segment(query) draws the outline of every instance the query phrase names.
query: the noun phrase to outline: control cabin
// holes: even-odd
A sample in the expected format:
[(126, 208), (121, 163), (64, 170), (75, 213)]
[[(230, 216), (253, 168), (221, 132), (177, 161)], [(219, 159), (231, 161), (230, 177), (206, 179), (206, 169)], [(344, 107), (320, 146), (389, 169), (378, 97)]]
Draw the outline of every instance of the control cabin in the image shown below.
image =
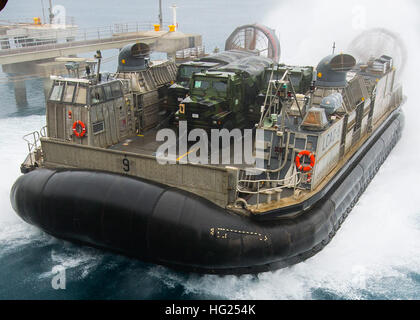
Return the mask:
[(47, 119), (48, 137), (69, 141), (73, 143), (104, 148), (120, 142), (135, 133), (134, 112), (133, 103), (128, 81), (117, 79), (106, 79), (99, 82), (95, 79), (82, 79), (58, 77), (52, 76), (53, 83), (47, 103)]

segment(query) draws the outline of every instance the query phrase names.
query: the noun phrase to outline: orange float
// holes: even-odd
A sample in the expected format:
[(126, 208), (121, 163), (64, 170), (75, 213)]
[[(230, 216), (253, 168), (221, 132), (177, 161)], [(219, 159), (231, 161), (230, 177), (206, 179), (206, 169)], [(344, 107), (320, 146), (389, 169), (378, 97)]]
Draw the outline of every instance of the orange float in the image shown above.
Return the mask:
[[(311, 152), (307, 150), (302, 150), (296, 157), (295, 162), (298, 169), (304, 172), (307, 172), (312, 170), (315, 164), (315, 157)], [(304, 156), (308, 156), (310, 159), (310, 164), (306, 166), (303, 166), (301, 163), (301, 158)]]
[[(76, 137), (82, 138), (86, 133), (86, 127), (84, 123), (80, 120), (78, 120), (73, 123), (73, 125), (72, 130)], [(80, 132), (77, 129), (78, 124), (82, 129)]]

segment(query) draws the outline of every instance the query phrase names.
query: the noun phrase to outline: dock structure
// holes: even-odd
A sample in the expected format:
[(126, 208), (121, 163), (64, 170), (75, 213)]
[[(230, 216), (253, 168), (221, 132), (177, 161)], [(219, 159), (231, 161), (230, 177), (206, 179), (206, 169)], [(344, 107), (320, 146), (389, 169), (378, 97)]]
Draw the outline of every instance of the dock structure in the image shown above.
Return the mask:
[[(98, 28), (80, 29), (76, 26), (19, 24), (12, 26), (0, 26), (0, 63), (4, 72), (10, 75), (37, 75), (43, 77), (53, 74), (65, 73), (65, 64), (56, 59), (62, 57), (74, 57), (81, 53), (94, 52), (98, 50), (119, 49), (130, 43), (143, 43), (148, 45), (152, 51), (166, 53), (168, 57), (175, 59), (177, 52), (188, 51), (203, 53), (201, 34), (187, 34), (173, 30), (164, 30), (151, 23), (123, 23)], [(26, 104), (26, 95), (22, 94), (25, 82), (19, 81), (15, 92), (17, 104)]]
[(18, 48), (0, 50), (0, 64), (7, 65), (18, 63), (31, 62), (46, 59), (52, 59), (58, 57), (74, 55), (81, 53), (110, 49), (118, 49), (130, 43), (137, 42), (141, 42), (149, 45), (153, 51), (164, 52), (174, 55), (177, 51), (194, 47), (201, 46), (201, 36), (193, 34), (185, 34), (180, 32), (158, 31), (137, 31), (139, 32), (117, 33), (112, 33), (107, 37), (103, 37), (98, 33), (97, 39), (77, 40), (61, 43), (57, 43), (36, 45)]

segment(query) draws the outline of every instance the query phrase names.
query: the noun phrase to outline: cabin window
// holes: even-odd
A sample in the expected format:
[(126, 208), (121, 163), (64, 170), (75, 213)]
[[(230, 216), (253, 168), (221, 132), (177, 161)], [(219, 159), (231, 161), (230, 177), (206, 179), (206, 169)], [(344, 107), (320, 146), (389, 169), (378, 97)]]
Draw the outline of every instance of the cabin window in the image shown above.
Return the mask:
[(122, 92), (121, 87), (119, 82), (114, 82), (112, 83), (111, 84), (111, 89), (113, 98), (117, 98), (122, 96)]
[(63, 102), (71, 103), (73, 100), (73, 96), (75, 89), (76, 85), (72, 83), (67, 83), (64, 91)]
[(61, 101), (62, 94), (64, 87), (64, 83), (58, 83), (54, 85), (50, 98), (50, 100), (55, 101)]
[(104, 86), (105, 95), (107, 100), (111, 100), (113, 98), (112, 95), (112, 91), (110, 86), (108, 85), (106, 86)]
[(94, 104), (99, 103), (105, 101), (105, 97), (103, 89), (101, 86), (99, 86), (91, 89), (90, 94), (91, 100), (91, 104)]
[(77, 88), (75, 97), (74, 102), (77, 104), (86, 104), (87, 89), (85, 86), (81, 86), (79, 83), (79, 85)]

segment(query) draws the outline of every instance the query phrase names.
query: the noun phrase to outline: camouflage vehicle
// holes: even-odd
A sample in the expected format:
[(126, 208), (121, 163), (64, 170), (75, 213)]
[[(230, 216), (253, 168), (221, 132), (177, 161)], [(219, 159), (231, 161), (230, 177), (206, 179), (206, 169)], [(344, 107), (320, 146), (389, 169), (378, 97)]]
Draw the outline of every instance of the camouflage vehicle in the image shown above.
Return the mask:
[(168, 110), (170, 113), (174, 113), (178, 110), (180, 102), (186, 97), (189, 92), (190, 81), (193, 74), (196, 73), (202, 73), (208, 70), (229, 64), (237, 60), (251, 55), (255, 55), (255, 53), (237, 50), (230, 50), (200, 58), (193, 61), (185, 62), (179, 65), (176, 80), (168, 89)]
[(207, 129), (216, 128), (244, 128), (250, 125), (249, 123), (250, 117), (258, 107), (257, 100), (258, 94), (264, 86), (264, 70), (274, 63), (271, 59), (258, 56), (250, 56), (206, 72), (193, 74), (190, 84), (190, 95), (183, 100), (179, 105), (179, 109), (175, 114), (175, 121), (178, 122), (184, 120), (188, 121), (188, 127), (198, 127)]
[[(266, 84), (268, 85), (263, 89), (267, 89), (270, 79), (275, 80), (280, 80), (284, 74), (286, 70), (288, 70), (293, 87), (296, 92), (300, 94), (305, 94), (309, 91), (313, 81), (313, 72), (314, 68), (311, 66), (292, 66), (281, 64), (272, 68), (267, 68), (265, 74)], [(271, 78), (271, 73), (274, 75)], [(267, 92), (264, 90), (264, 94)]]
[(168, 89), (168, 112), (175, 112), (178, 108), (179, 103), (185, 98), (189, 91), (189, 83), (193, 73), (197, 73), (204, 72), (209, 69), (219, 66), (219, 63), (209, 62), (194, 61), (191, 61), (180, 64), (178, 68), (176, 80)]

